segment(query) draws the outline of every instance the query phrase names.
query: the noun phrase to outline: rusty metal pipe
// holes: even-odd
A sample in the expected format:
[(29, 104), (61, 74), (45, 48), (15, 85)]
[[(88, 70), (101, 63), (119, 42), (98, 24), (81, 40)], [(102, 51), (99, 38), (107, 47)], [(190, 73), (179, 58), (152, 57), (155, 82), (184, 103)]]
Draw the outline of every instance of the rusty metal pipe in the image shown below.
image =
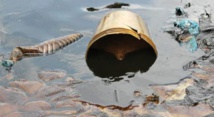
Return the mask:
[(86, 54), (86, 60), (88, 55), (88, 51), (92, 48), (100, 49), (110, 53), (114, 55), (118, 60), (123, 60), (126, 54), (127, 54), (134, 51), (145, 48), (152, 47), (156, 55), (157, 55), (157, 50), (155, 45), (151, 39), (148, 29), (145, 23), (141, 17), (129, 11), (117, 11), (108, 14), (101, 20), (93, 37), (89, 43), (88, 48)]
[(146, 72), (151, 66), (155, 62), (158, 53), (155, 45), (152, 40), (147, 27), (145, 23), (141, 17), (136, 14), (129, 11), (123, 10), (124, 11), (115, 11), (108, 14), (101, 20), (94, 35), (88, 45), (86, 53), (86, 62), (89, 68), (93, 71), (95, 75), (102, 77), (110, 77), (115, 76), (115, 77), (123, 75), (127, 72), (136, 72), (139, 70), (142, 72)]
[(11, 61), (16, 62), (22, 59), (22, 58), (31, 57), (41, 56), (54, 54), (57, 51), (65, 47), (79, 39), (84, 35), (78, 33), (76, 34), (72, 34), (57, 38), (51, 39), (36, 45), (32, 46), (23, 46), (15, 47), (12, 51), (10, 56), (10, 60), (13, 60)]

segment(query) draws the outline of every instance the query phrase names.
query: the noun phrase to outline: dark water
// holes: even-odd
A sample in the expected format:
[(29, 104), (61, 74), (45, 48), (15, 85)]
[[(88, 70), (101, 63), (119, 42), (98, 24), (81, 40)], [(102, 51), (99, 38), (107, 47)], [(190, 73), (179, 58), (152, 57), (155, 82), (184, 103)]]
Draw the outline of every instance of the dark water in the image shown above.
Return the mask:
[[(112, 104), (116, 104), (124, 106), (128, 105), (130, 101), (135, 99), (132, 93), (136, 90), (140, 90), (144, 94), (150, 94), (154, 91), (148, 86), (151, 84), (162, 84), (176, 82), (190, 73), (188, 71), (184, 72), (182, 66), (189, 61), (199, 57), (203, 54), (199, 49), (196, 53), (189, 53), (187, 49), (183, 48), (168, 35), (162, 32), (161, 27), (165, 25), (165, 21), (171, 16), (175, 7), (180, 5), (179, 0), (126, 0), (120, 2), (126, 2), (131, 4), (131, 7), (123, 8), (134, 12), (141, 16), (147, 24), (152, 38), (157, 47), (158, 53), (158, 58), (152, 67), (144, 73), (138, 72), (135, 73), (131, 72), (126, 76), (121, 76), (122, 80), (115, 80), (119, 82), (108, 82), (109, 78), (101, 78), (93, 74), (89, 69), (85, 61), (85, 54), (88, 43), (92, 37), (101, 18), (110, 12), (118, 9), (107, 10), (103, 10), (96, 12), (86, 12), (85, 7), (101, 7), (116, 2), (112, 0), (104, 0), (100, 1), (94, 0), (89, 1), (83, 0), (80, 1), (76, 0), (39, 0), (35, 1), (29, 0), (1, 0), (0, 3), (0, 52), (8, 56), (14, 46), (33, 45), (49, 39), (73, 33), (81, 33), (85, 36), (82, 39), (51, 56), (24, 59), (16, 64), (13, 69), (14, 73), (14, 80), (23, 79), (38, 80), (37, 74), (39, 70), (50, 69), (61, 69), (66, 70), (68, 74), (76, 79), (80, 79), (84, 81), (83, 83), (76, 87), (76, 89), (80, 94), (82, 99), (86, 101), (107, 105)], [(0, 69), (1, 76), (5, 76), (6, 74), (3, 68)], [(115, 98), (115, 91), (116, 89), (119, 101), (117, 102)], [(7, 86), (6, 82), (0, 82), (1, 85)], [(135, 77), (130, 78), (129, 76), (133, 76)]]

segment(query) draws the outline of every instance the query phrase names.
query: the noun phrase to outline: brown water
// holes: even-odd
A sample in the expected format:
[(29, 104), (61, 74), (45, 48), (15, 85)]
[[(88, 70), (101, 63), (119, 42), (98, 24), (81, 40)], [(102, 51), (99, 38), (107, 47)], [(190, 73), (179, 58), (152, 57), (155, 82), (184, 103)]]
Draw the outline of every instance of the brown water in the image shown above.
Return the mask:
[[(75, 1), (63, 0), (59, 1), (55, 0), (36, 0), (38, 1), (21, 0), (17, 1), (13, 0), (0, 0), (0, 6), (0, 52), (7, 56), (14, 46), (33, 45), (49, 39), (73, 33), (81, 32), (84, 36), (82, 39), (51, 56), (25, 59), (17, 63), (13, 68), (14, 76), (14, 80), (23, 79), (38, 80), (37, 72), (46, 69), (61, 69), (66, 70), (69, 75), (76, 79), (84, 80), (82, 81), (84, 82), (75, 87), (83, 100), (94, 103), (106, 105), (116, 104), (115, 105), (127, 106), (133, 100), (139, 101), (134, 98), (133, 92), (136, 90), (142, 91), (144, 95), (146, 94), (150, 94), (154, 91), (148, 86), (151, 84), (164, 84), (177, 82), (191, 73), (187, 71), (183, 71), (182, 66), (189, 61), (197, 58), (203, 54), (203, 52), (199, 50), (195, 53), (191, 53), (183, 47), (180, 47), (178, 43), (167, 34), (162, 32), (161, 27), (165, 25), (165, 21), (169, 19), (173, 13), (175, 7), (181, 5), (179, 0), (148, 0), (136, 1), (127, 0), (123, 1), (131, 4), (131, 7), (124, 8), (138, 14), (144, 19), (148, 26), (152, 38), (157, 47), (158, 53), (158, 57), (155, 63), (148, 71), (143, 73), (137, 72), (129, 72), (126, 75), (118, 77), (118, 79), (96, 77), (86, 64), (85, 59), (85, 53), (87, 45), (93, 35), (100, 20), (106, 14), (116, 9), (108, 10), (103, 10), (96, 12), (86, 12), (85, 7), (100, 7), (116, 2), (112, 0), (97, 1), (93, 0), (89, 2), (85, 0), (83, 1)], [(5, 76), (8, 73), (1, 67), (0, 69), (1, 77)], [(0, 84), (3, 86), (8, 86), (8, 80), (1, 80)], [(115, 99), (117, 94), (118, 101)], [(115, 96), (115, 90), (117, 93)]]

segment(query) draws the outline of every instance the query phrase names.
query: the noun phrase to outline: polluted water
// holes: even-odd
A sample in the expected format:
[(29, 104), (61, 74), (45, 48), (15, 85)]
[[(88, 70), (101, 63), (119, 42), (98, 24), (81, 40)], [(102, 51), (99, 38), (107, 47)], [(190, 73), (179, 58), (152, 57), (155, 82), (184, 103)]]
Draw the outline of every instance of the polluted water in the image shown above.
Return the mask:
[[(213, 111), (212, 106), (212, 80), (206, 73), (212, 74), (212, 66), (206, 66), (197, 62), (198, 66), (204, 66), (193, 69), (202, 70), (204, 74), (191, 74), (191, 69), (184, 71), (182, 66), (187, 63), (200, 57), (205, 53), (199, 49), (192, 54), (186, 49), (181, 47), (172, 37), (161, 30), (166, 20), (172, 15), (171, 12), (179, 5), (183, 5), (180, 1), (160, 0), (154, 0), (148, 1), (146, 0), (134, 2), (129, 0), (122, 1), (130, 5), (119, 8), (105, 9), (92, 12), (87, 11), (86, 8), (92, 7), (97, 8), (102, 8), (116, 2), (114, 1), (105, 0), (101, 2), (97, 1), (55, 1), (51, 0), (43, 1), (32, 1), (22, 0), (18, 2), (13, 0), (9, 1), (3, 0), (0, 6), (1, 13), (0, 22), (1, 30), (0, 35), (2, 59), (9, 58), (11, 50), (15, 47), (24, 47), (38, 44), (45, 41), (55, 38), (62, 37), (66, 35), (79, 33), (83, 35), (81, 39), (75, 43), (71, 44), (51, 55), (47, 56), (28, 58), (19, 61), (14, 65), (9, 73), (2, 67), (0, 70), (0, 94), (1, 92), (0, 101), (0, 116), (12, 117), (17, 116), (23, 117), (54, 116), (78, 116), (82, 117), (97, 116), (103, 117), (108, 116), (116, 116), (120, 117), (125, 116), (129, 117), (136, 116), (161, 116), (165, 117), (184, 116), (205, 116), (212, 115)], [(90, 69), (85, 57), (87, 50), (87, 46), (94, 35), (96, 28), (103, 17), (109, 13), (120, 10), (127, 10), (139, 15), (146, 23), (150, 32), (152, 40), (156, 46), (159, 55), (153, 65), (146, 69), (138, 70), (133, 66), (127, 71), (120, 73), (99, 71), (95, 73)], [(135, 56), (134, 64), (140, 65), (138, 61), (144, 63), (142, 53), (147, 55), (155, 51), (151, 48), (146, 51), (142, 52), (137, 51), (132, 55), (127, 54), (124, 59), (123, 64), (116, 62), (122, 66), (119, 68), (126, 68), (122, 65), (130, 65), (131, 58)], [(206, 88), (200, 79), (209, 84)], [(104, 58), (109, 55), (101, 55), (100, 59)], [(126, 26), (134, 32), (135, 28)], [(102, 63), (98, 63), (103, 65), (102, 61), (92, 61)], [(195, 79), (187, 77), (193, 75)], [(206, 97), (200, 96), (209, 93)], [(192, 92), (199, 91), (197, 95)], [(189, 93), (186, 93), (184, 89), (187, 89)], [(108, 59), (116, 58), (112, 56)], [(95, 50), (98, 54), (101, 52)], [(204, 62), (209, 62), (211, 58), (210, 59)], [(178, 96), (176, 92), (180, 92)]]

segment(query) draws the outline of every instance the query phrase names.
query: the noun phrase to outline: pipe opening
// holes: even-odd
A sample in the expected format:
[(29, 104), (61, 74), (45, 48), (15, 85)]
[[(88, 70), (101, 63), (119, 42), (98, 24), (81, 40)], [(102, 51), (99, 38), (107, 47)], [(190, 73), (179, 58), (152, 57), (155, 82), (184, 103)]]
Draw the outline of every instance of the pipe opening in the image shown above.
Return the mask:
[(129, 34), (111, 34), (98, 39), (90, 46), (88, 51), (86, 60), (87, 64), (91, 71), (93, 71), (96, 76), (103, 77), (103, 78), (110, 77), (118, 77), (124, 75), (128, 72), (135, 72), (139, 71), (144, 72), (148, 71), (149, 67), (155, 62), (157, 56), (154, 50), (147, 42), (142, 39), (140, 39), (140, 40)]

